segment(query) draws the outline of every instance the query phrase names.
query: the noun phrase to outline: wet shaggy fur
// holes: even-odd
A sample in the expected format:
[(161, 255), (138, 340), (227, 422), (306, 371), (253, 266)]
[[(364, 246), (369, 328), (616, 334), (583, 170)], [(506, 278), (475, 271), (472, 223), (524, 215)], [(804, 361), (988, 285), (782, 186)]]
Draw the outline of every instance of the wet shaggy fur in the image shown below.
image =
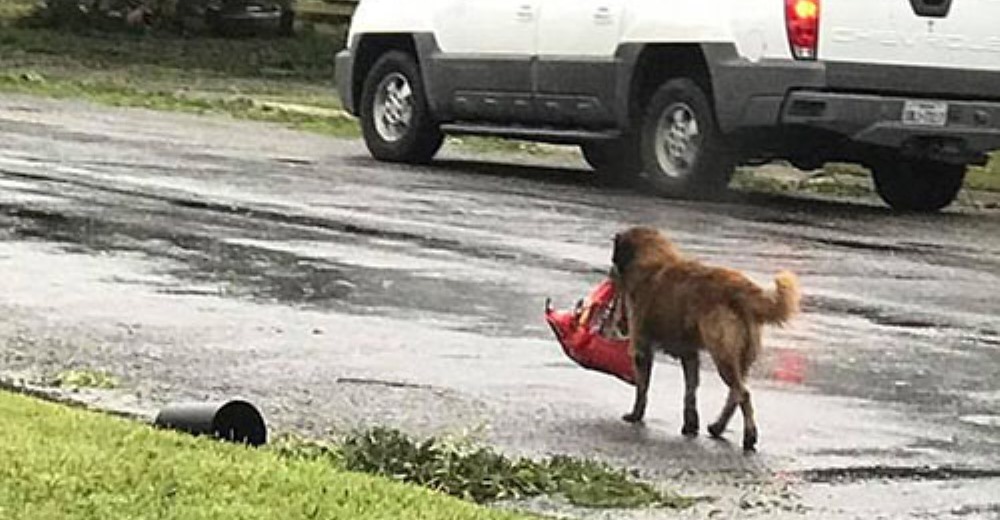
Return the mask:
[(750, 394), (746, 386), (748, 371), (761, 350), (761, 329), (763, 324), (783, 324), (798, 312), (800, 295), (797, 278), (790, 272), (778, 273), (773, 290), (764, 290), (738, 271), (705, 265), (684, 257), (657, 229), (636, 227), (615, 235), (612, 274), (620, 295), (624, 297), (631, 340), (630, 350), (636, 370), (636, 395), (632, 411), (622, 418), (630, 423), (641, 422), (644, 416), (655, 348), (681, 359), (685, 380), (684, 417), (682, 433), (687, 436), (697, 435), (699, 424), (695, 393), (699, 384), (699, 350), (706, 350), (712, 358), (722, 379), (729, 388), (729, 394), (720, 416), (707, 430), (714, 437), (721, 437), (738, 405), (744, 418), (744, 450), (754, 450), (757, 442), (757, 431)]

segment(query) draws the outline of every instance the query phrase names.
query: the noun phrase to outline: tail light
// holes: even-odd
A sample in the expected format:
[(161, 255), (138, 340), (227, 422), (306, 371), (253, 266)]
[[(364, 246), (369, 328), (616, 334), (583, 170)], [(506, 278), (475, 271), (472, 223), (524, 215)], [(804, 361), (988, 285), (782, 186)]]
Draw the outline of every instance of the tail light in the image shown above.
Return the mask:
[(816, 60), (819, 36), (820, 0), (785, 0), (786, 23), (789, 42), (793, 56), (797, 59), (804, 60)]

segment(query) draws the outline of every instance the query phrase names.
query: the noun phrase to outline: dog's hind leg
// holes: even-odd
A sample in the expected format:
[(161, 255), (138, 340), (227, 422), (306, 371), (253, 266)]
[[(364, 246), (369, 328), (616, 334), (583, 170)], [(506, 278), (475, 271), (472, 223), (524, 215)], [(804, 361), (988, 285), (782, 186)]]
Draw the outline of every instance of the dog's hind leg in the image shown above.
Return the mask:
[(715, 359), (720, 376), (729, 388), (727, 399), (716, 421), (708, 426), (708, 431), (713, 438), (720, 438), (727, 427), (736, 410), (736, 407), (741, 404), (742, 398), (742, 385), (738, 379), (737, 373), (732, 366), (719, 359)]
[[(632, 356), (635, 369), (635, 383), (636, 391), (634, 404), (631, 412), (623, 416), (623, 420), (630, 423), (638, 423), (643, 420), (647, 404), (647, 396), (650, 382), (653, 363), (653, 351), (652, 344), (648, 339), (637, 335), (633, 335), (632, 344)], [(636, 329), (632, 327), (630, 322), (630, 330), (635, 331)]]
[(736, 348), (744, 343), (742, 322), (733, 310), (724, 306), (702, 316), (698, 322), (702, 344), (709, 352), (716, 366), (720, 376), (729, 389), (727, 400), (717, 420), (708, 427), (708, 431), (713, 438), (721, 437), (742, 399), (742, 385), (739, 366), (739, 353), (741, 349)]
[(728, 365), (724, 367), (720, 365), (719, 370), (720, 375), (724, 381), (730, 388), (727, 400), (718, 419), (708, 427), (709, 433), (716, 438), (721, 437), (733, 416), (738, 404), (744, 419), (744, 430), (743, 447), (745, 451), (754, 451), (757, 441), (757, 430), (750, 393), (744, 383), (745, 375), (737, 369)]
[(757, 427), (755, 422), (754, 413), (750, 392), (744, 388), (743, 393), (743, 399), (740, 404), (742, 414), (744, 419), (743, 444), (744, 451), (755, 451), (758, 436)]
[(736, 406), (739, 405), (744, 419), (744, 430), (743, 447), (745, 451), (754, 451), (756, 446), (758, 436), (750, 393), (740, 381), (735, 386), (731, 387), (726, 403), (717, 421), (708, 427), (709, 433), (716, 438), (720, 438), (735, 412)]
[(681, 359), (685, 381), (684, 410), (684, 423), (681, 431), (682, 435), (690, 437), (697, 436), (699, 428), (699, 417), (697, 409), (697, 399), (696, 395), (699, 384), (700, 372), (700, 359), (697, 349), (693, 353), (685, 355)]
[[(744, 451), (754, 451), (758, 438), (758, 432), (755, 420), (755, 415), (750, 393), (743, 384), (743, 399), (740, 405), (744, 421), (743, 440)], [(750, 367), (760, 351), (761, 337), (761, 327), (756, 324), (750, 324), (748, 332), (748, 347), (741, 358), (740, 375), (741, 382), (747, 380)]]

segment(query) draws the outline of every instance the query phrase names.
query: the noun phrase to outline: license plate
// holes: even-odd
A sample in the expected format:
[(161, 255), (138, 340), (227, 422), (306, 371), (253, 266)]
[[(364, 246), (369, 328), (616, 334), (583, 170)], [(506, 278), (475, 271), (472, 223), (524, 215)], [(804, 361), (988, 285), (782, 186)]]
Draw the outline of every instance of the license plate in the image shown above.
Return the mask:
[(909, 125), (939, 127), (946, 126), (948, 119), (948, 105), (946, 102), (934, 101), (915, 101), (911, 100), (905, 102), (902, 114), (902, 123)]

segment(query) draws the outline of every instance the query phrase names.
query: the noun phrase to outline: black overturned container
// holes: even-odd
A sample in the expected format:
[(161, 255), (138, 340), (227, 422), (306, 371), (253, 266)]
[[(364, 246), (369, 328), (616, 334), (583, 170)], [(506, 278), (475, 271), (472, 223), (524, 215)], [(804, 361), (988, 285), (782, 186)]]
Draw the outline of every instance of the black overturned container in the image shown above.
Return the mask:
[(267, 441), (267, 432), (264, 420), (260, 412), (251, 403), (241, 400), (232, 400), (224, 402), (198, 403), (181, 403), (169, 405), (160, 411), (154, 422), (155, 426), (189, 433), (198, 436), (211, 436), (225, 441), (256, 446), (264, 445)]

